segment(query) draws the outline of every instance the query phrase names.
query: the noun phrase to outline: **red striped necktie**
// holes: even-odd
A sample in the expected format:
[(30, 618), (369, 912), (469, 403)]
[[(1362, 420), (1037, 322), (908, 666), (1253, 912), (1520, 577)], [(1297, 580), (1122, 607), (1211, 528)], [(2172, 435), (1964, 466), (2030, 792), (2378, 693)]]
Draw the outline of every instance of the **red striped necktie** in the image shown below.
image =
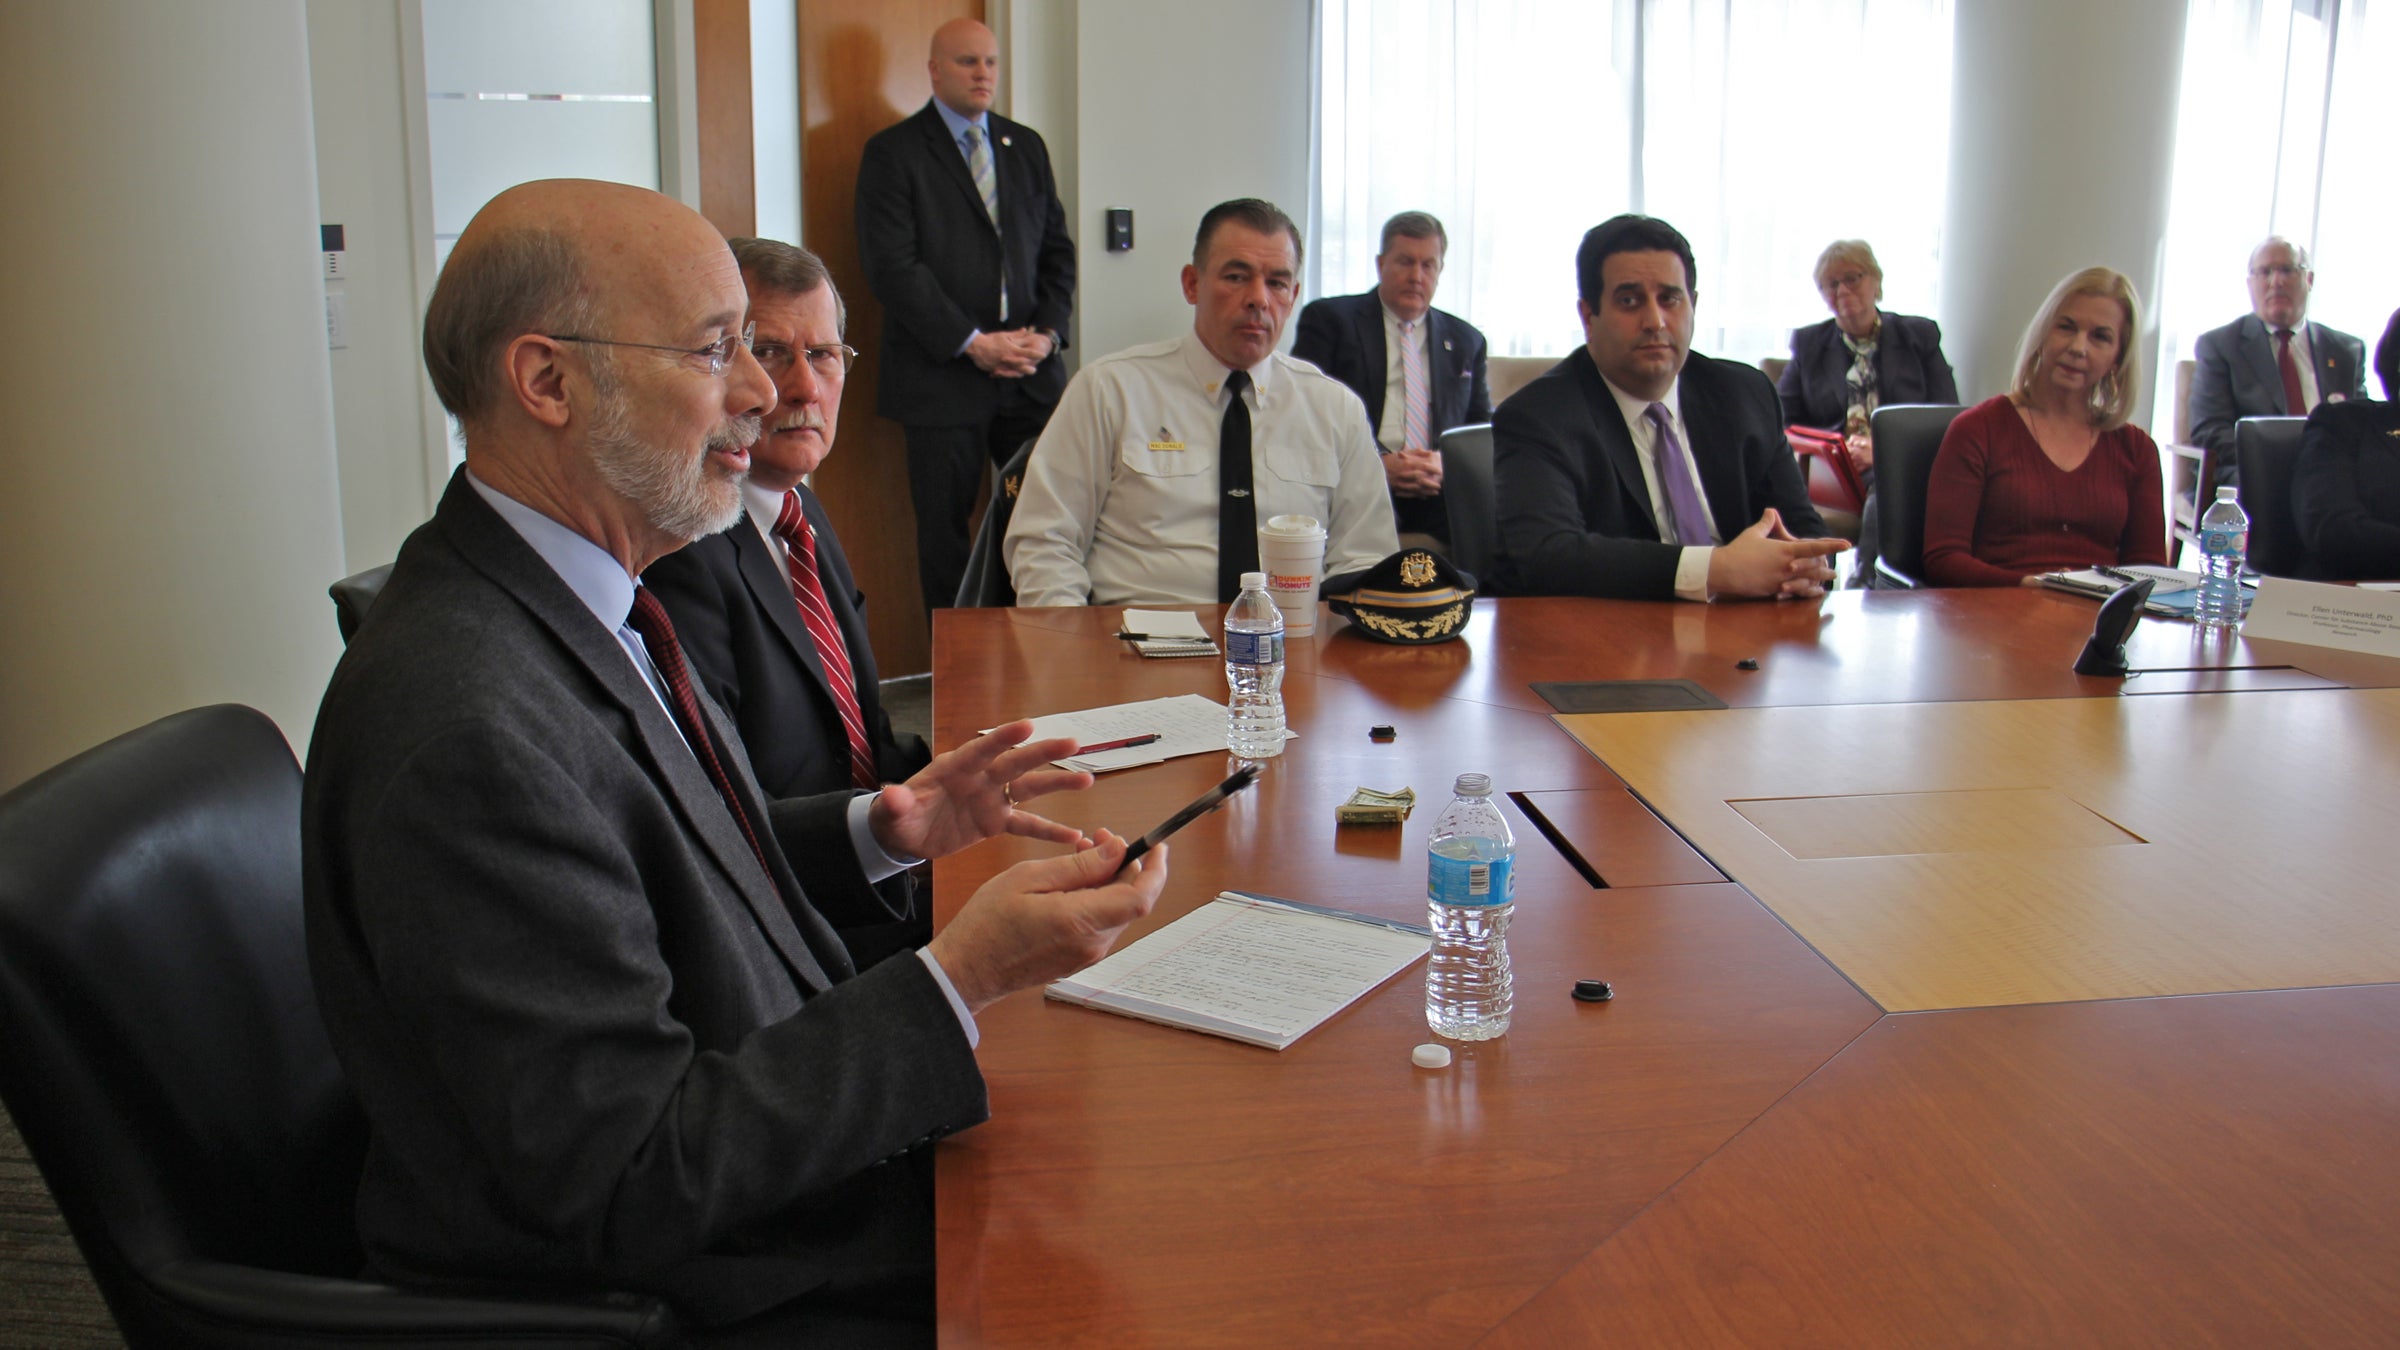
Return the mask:
[(873, 751), (865, 731), (852, 665), (841, 630), (835, 621), (820, 577), (813, 532), (796, 491), (787, 491), (773, 533), (786, 544), (788, 580), (803, 623), (815, 644), (847, 735), (854, 784), (870, 790), (879, 786)]

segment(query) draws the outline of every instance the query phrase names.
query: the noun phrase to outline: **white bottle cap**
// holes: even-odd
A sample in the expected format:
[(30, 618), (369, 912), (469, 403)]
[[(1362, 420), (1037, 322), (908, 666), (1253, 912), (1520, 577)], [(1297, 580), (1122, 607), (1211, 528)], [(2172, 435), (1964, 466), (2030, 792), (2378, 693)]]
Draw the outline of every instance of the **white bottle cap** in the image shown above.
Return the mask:
[(1417, 1045), (1412, 1052), (1412, 1061), (1417, 1067), (1429, 1069), (1446, 1068), (1451, 1062), (1452, 1054), (1449, 1048), (1436, 1042)]
[(2216, 488), (2216, 500), (2221, 501), (2234, 500), (2238, 499), (2238, 487), (2231, 485), (2226, 485)]
[(1266, 574), (1262, 571), (1244, 572), (1240, 579), (1240, 587), (1245, 590), (1257, 589), (1262, 590), (1266, 588), (1267, 582)]

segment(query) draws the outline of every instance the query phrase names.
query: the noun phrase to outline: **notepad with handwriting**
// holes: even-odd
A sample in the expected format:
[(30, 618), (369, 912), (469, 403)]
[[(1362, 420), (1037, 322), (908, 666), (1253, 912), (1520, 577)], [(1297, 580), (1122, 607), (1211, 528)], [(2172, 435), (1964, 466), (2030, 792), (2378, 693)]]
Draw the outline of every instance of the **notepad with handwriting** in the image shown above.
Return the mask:
[(1201, 908), (1044, 990), (1049, 998), (1282, 1050), (1428, 953), (1432, 935), (1424, 927), (1249, 893), (1226, 891)]

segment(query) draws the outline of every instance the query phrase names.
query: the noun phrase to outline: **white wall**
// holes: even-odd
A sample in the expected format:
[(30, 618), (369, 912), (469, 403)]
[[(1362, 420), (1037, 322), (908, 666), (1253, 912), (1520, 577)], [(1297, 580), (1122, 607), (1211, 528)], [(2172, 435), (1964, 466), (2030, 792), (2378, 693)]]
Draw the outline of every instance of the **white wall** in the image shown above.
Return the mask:
[[(1073, 6), (1075, 143), (1072, 170), (1060, 168), (1073, 184), (1071, 230), (1081, 246), (1077, 338), (1085, 359), (1190, 331), (1192, 315), (1178, 281), (1200, 216), (1219, 201), (1248, 195), (1268, 199), (1303, 222), (1308, 208), (1311, 92), (1309, 6), (1289, 0), (1225, 0), (1200, 7), (1162, 0), (1110, 0)], [(1128, 254), (1103, 251), (1105, 209), (1130, 206), (1136, 213), (1136, 247)], [(1013, 24), (1029, 23), (1041, 4), (1013, 0)], [(1027, 119), (1048, 137), (1050, 127)]]
[(420, 368), (421, 303), (432, 287), (430, 247), (421, 250), (412, 221), (419, 210), (430, 229), (430, 206), (413, 198), (406, 120), (419, 91), (404, 88), (404, 13), (397, 0), (306, 0), (320, 220), (345, 226), (345, 277), (326, 281), (327, 292), (347, 298), (349, 346), (331, 353), (346, 574), (391, 562), (406, 534), (430, 515), (446, 428)]
[[(2102, 264), (2127, 273), (2146, 302), (2160, 294), (2186, 0), (1957, 0), (1950, 177), (1943, 267), (1945, 348), (1968, 400), (2005, 391), (2018, 338), (2053, 285), (2076, 270)], [(2140, 340), (2146, 392), (2158, 377), (2155, 312), (2144, 315)], [(2137, 422), (2147, 415), (2147, 392), (2138, 401)]]
[(1, 404), (10, 410), (0, 446), (0, 569), (8, 595), (0, 643), (0, 788), (165, 713), (230, 700), (264, 710), (302, 750), (339, 645), (324, 587), (343, 570), (302, 0), (82, 0), (0, 7), (0, 186)]
[(758, 237), (801, 243), (801, 154), (797, 14), (793, 0), (755, 0), (750, 6), (755, 232)]

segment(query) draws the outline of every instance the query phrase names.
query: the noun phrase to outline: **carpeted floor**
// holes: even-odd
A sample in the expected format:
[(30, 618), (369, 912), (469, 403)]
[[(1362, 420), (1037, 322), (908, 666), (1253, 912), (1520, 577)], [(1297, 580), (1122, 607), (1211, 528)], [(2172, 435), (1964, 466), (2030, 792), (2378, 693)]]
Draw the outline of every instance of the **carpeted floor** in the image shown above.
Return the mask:
[(28, 1158), (11, 1120), (0, 1110), (0, 1345), (15, 1350), (119, 1350), (123, 1345), (37, 1169)]
[(931, 741), (931, 698), (930, 675), (918, 675), (883, 680), (880, 686), (880, 698), (897, 735), (905, 736), (912, 733)]
[[(0, 1346), (8, 1350), (120, 1350), (123, 1343), (37, 1169), (28, 1157), (12, 1123), (0, 1110)], [(885, 680), (881, 698), (898, 734), (930, 735), (931, 689), (928, 675)]]

